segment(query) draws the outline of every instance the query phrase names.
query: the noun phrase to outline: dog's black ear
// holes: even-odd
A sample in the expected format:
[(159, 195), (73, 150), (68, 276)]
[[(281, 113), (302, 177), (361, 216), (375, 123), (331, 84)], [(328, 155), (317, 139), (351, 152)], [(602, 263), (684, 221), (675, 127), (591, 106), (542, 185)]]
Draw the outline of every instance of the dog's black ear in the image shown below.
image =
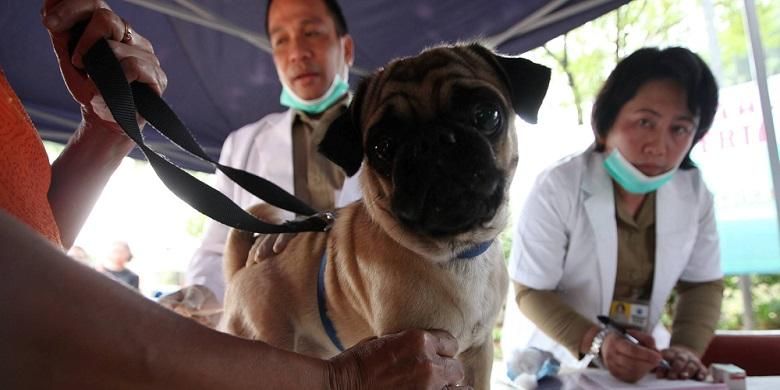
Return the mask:
[(537, 120), (538, 111), (546, 94), (549, 85), (551, 74), (550, 68), (519, 57), (510, 57), (499, 55), (495, 55), (498, 62), (504, 70), (509, 81), (512, 95), (513, 107), (518, 115), (527, 122), (536, 124)]
[(474, 50), (484, 56), (488, 55), (493, 58), (502, 72), (508, 84), (510, 90), (513, 108), (522, 119), (530, 123), (536, 123), (538, 111), (545, 96), (549, 85), (551, 74), (550, 68), (520, 57), (512, 57), (497, 54), (479, 45), (470, 45)]
[(361, 102), (361, 97), (365, 88), (366, 83), (364, 80), (361, 84), (353, 100), (347, 110), (343, 112), (331, 123), (318, 147), (318, 151), (330, 160), (341, 167), (345, 172), (347, 176), (353, 176), (359, 169), (363, 159), (363, 146), (362, 133), (360, 127), (359, 109)]

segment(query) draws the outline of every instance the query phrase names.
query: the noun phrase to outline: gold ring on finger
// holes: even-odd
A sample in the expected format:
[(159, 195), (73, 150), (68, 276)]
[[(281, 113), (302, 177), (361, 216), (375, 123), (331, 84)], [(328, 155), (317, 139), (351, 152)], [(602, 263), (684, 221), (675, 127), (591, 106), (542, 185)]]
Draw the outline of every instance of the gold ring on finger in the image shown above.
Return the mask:
[(132, 41), (133, 37), (133, 34), (132, 29), (127, 21), (123, 18), (121, 19), (124, 25), (124, 33), (120, 42), (123, 43), (128, 44)]

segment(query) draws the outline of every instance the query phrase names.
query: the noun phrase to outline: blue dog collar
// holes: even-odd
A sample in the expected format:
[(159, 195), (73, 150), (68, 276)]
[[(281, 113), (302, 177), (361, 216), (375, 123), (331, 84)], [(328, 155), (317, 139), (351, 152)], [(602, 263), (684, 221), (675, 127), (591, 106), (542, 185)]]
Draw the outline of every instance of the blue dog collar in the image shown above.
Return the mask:
[(489, 240), (473, 246), (458, 254), (456, 258), (459, 259), (469, 259), (474, 258), (482, 254), (487, 251), (487, 250), (492, 244), (494, 240)]

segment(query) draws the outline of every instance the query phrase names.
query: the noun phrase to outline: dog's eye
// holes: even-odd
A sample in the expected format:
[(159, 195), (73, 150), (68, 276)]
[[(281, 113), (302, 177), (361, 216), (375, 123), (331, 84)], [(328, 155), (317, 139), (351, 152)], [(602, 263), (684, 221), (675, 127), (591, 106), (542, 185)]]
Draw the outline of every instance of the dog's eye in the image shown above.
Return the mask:
[(377, 158), (386, 162), (388, 162), (392, 159), (393, 149), (393, 145), (390, 139), (386, 137), (382, 137), (378, 143), (374, 145), (374, 151)]
[(472, 124), (479, 130), (490, 136), (501, 128), (502, 122), (501, 112), (498, 106), (492, 103), (478, 103), (472, 107)]
[(386, 176), (388, 176), (395, 152), (395, 146), (390, 137), (382, 136), (372, 147), (372, 154), (374, 158), (372, 162), (376, 170)]

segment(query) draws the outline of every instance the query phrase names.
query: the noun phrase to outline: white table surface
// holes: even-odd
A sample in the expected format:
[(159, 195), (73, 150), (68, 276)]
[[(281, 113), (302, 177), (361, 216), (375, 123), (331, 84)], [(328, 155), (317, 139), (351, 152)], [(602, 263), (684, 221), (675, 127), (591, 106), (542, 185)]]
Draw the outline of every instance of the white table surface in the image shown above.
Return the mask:
[[(755, 376), (747, 378), (747, 390), (780, 390), (780, 376)], [(502, 362), (495, 362), (492, 373), (492, 381), (491, 390), (524, 390), (511, 384), (508, 378), (505, 378), (505, 373)], [(539, 390), (553, 389), (566, 390), (577, 388), (572, 384), (565, 381), (559, 386), (555, 386), (545, 387)]]
[(780, 389), (780, 376), (756, 376), (752, 377), (747, 377), (747, 390), (776, 390)]

